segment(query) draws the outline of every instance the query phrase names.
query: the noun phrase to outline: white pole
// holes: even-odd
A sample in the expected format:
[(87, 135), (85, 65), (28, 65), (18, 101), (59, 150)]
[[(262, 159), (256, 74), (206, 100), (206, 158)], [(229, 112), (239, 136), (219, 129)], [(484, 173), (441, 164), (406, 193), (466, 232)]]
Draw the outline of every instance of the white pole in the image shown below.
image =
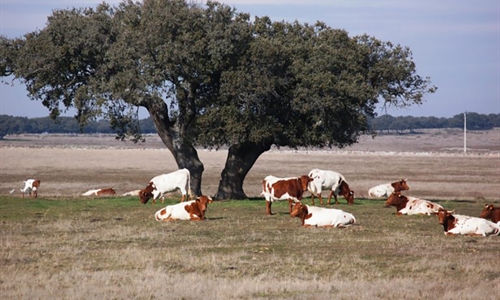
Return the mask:
[(466, 112), (464, 112), (464, 155), (467, 151), (467, 147), (466, 136)]

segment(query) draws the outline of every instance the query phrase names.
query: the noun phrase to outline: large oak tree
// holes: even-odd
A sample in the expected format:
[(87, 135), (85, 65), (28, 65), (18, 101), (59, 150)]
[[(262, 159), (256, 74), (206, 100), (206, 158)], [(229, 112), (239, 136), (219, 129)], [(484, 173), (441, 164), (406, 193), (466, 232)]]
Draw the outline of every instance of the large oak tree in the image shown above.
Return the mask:
[(320, 22), (314, 25), (273, 21), (267, 17), (256, 17), (252, 22), (248, 15), (226, 5), (209, 1), (204, 6), (180, 0), (146, 0), (142, 2), (124, 1), (114, 8), (104, 3), (95, 8), (57, 10), (49, 17), (46, 28), (15, 39), (0, 38), (1, 68), (2, 76), (12, 75), (23, 82), (32, 98), (43, 102), (55, 119), (63, 110), (77, 108), (76, 118), (83, 127), (89, 120), (106, 117), (122, 139), (130, 136), (136, 141), (141, 139), (138, 123), (138, 107), (147, 109), (163, 142), (173, 155), (179, 168), (187, 167), (191, 172), (193, 193), (201, 194), (201, 177), (204, 167), (197, 154), (198, 147), (217, 148), (228, 146), (228, 155), (215, 198), (221, 199), (244, 199), (243, 181), (258, 157), (274, 145), (278, 147), (342, 147), (355, 143), (360, 135), (368, 132), (367, 119), (376, 115), (375, 108), (378, 103), (400, 107), (422, 103), (424, 94), (436, 91), (429, 78), (423, 78), (417, 74), (410, 49), (368, 36), (350, 37), (346, 31), (331, 28)]

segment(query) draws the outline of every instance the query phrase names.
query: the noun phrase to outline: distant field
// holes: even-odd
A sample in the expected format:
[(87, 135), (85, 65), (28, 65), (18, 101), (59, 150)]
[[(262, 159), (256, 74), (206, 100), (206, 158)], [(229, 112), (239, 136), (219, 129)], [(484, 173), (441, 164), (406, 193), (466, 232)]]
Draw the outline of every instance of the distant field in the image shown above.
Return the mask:
[[(144, 187), (153, 176), (178, 169), (172, 157), (155, 136), (148, 137), (146, 143), (137, 145), (115, 141), (112, 136), (18, 135), (0, 142), (0, 294), (2, 299), (365, 299), (497, 299), (500, 284), (499, 237), (446, 237), (435, 216), (396, 217), (394, 208), (384, 208), (384, 200), (367, 199), (367, 190), (376, 184), (409, 178), (410, 190), (404, 194), (431, 199), (462, 214), (477, 216), (486, 202), (500, 205), (500, 130), (468, 133), (468, 151), (464, 156), (461, 131), (430, 131), (422, 135), (365, 137), (355, 146), (340, 150), (304, 150), (274, 149), (261, 156), (246, 178), (244, 188), (246, 194), (259, 200), (218, 201), (210, 205), (204, 222), (157, 223), (152, 216), (165, 204), (141, 205), (135, 197), (85, 198), (80, 194), (91, 188), (114, 187), (119, 194)], [(292, 176), (304, 174), (313, 168), (332, 169), (344, 174), (355, 194), (355, 205), (348, 207), (342, 197), (337, 207), (353, 213), (359, 223), (346, 229), (309, 229), (300, 227), (300, 220), (290, 218), (285, 203), (273, 203), (274, 216), (265, 216), (265, 201), (259, 197), (260, 182), (265, 175)], [(227, 152), (200, 150), (199, 155), (205, 167), (202, 186), (203, 193), (215, 194)], [(19, 197), (19, 187), (28, 176), (42, 179), (38, 200)], [(180, 199), (174, 195), (166, 202), (175, 203)]]

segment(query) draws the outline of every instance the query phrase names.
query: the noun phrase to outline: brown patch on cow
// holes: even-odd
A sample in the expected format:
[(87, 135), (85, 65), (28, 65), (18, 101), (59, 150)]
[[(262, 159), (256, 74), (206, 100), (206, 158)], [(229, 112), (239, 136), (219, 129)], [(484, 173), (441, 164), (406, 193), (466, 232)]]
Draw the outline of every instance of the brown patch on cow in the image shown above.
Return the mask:
[(97, 196), (112, 196), (116, 194), (115, 190), (112, 188), (107, 188), (105, 189), (100, 189), (100, 190), (96, 192)]
[[(32, 187), (36, 187), (37, 189), (35, 190), (33, 190), (33, 192), (32, 196), (37, 199), (38, 189), (40, 187), (41, 180), (37, 179), (33, 181)], [(31, 191), (30, 194), (31, 196)]]
[[(314, 180), (307, 175), (302, 175), (301, 177), (283, 180), (278, 180), (272, 185), (268, 183), (265, 179), (262, 182), (264, 192), (265, 191), (270, 191), (274, 190), (272, 197), (277, 198), (281, 198), (284, 194), (288, 193), (291, 198), (295, 198), (300, 201), (303, 197), (304, 192), (308, 190), (307, 189), (309, 182)], [(272, 202), (270, 201), (266, 201), (266, 214), (273, 215), (271, 210)], [(296, 200), (288, 199), (289, 203), (289, 210), (291, 213), (293, 204)]]
[(387, 207), (391, 206), (395, 206), (397, 211), (397, 215), (401, 215), (402, 214), (398, 212), (402, 209), (405, 208), (408, 202), (409, 201), (407, 197), (403, 195), (399, 192), (393, 192), (386, 201), (385, 204)]
[[(354, 193), (355, 192), (350, 189), (348, 184), (344, 180), (340, 179), (339, 184), (335, 191), (331, 191), (328, 199), (328, 203), (330, 206), (332, 196), (333, 196), (335, 200), (334, 204), (341, 204), (338, 200), (337, 195), (340, 195), (344, 197), (349, 205), (353, 205), (354, 201)], [(321, 203), (322, 205), (322, 201), (320, 201)]]
[(480, 215), (480, 218), (489, 219), (493, 222), (496, 223), (500, 221), (500, 207), (496, 207), (492, 204), (485, 204), (485, 205)]
[(153, 182), (149, 182), (149, 184), (143, 189), (139, 191), (139, 195), (140, 201), (142, 204), (146, 204), (150, 198), (154, 197), (153, 196), (152, 192), (156, 189), (153, 185), (154, 185)]

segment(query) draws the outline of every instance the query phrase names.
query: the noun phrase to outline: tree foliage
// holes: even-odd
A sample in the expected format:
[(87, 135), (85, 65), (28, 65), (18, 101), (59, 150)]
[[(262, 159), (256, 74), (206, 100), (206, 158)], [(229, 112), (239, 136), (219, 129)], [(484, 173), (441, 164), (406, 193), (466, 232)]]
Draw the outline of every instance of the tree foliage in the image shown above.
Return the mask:
[(137, 113), (138, 107), (145, 107), (150, 114), (158, 134), (175, 159), (179, 167), (186, 167), (191, 171), (193, 192), (201, 194), (201, 175), (204, 168), (194, 147), (229, 147), (228, 156), (221, 178), (216, 198), (244, 198), (243, 180), (258, 157), (273, 145), (295, 147), (342, 147), (356, 142), (360, 134), (370, 132), (367, 120), (375, 116), (374, 109), (379, 102), (391, 106), (402, 107), (422, 103), (424, 94), (436, 91), (429, 78), (422, 78), (417, 74), (410, 49), (368, 36), (350, 37), (346, 31), (331, 28), (321, 22), (312, 25), (295, 22), (274, 22), (268, 17), (257, 17), (252, 21), (249, 16), (221, 3), (209, 1), (204, 5), (178, 0), (146, 0), (142, 2), (124, 1), (114, 8), (104, 3), (95, 8), (55, 10), (44, 29), (27, 34), (21, 39), (1, 39), (1, 53), (8, 56), (1, 61), (3, 75), (12, 74), (24, 83), (33, 99), (41, 100), (54, 119), (70, 106), (77, 109), (76, 119), (81, 126), (100, 117), (106, 117), (121, 139), (131, 135), (135, 141), (141, 139)]

